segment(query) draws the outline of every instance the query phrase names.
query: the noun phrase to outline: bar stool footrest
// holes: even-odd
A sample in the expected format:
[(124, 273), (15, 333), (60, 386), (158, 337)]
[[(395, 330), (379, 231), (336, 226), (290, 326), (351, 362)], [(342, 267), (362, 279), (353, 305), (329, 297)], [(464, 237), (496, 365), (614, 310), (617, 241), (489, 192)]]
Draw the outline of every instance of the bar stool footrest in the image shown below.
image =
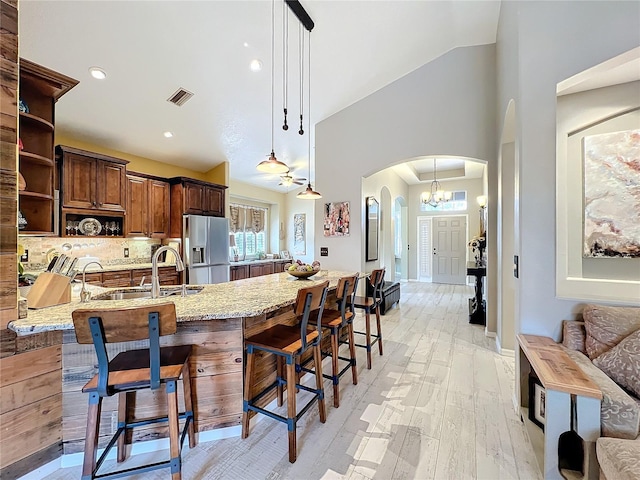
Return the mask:
[[(120, 423), (117, 430), (112, 437), (97, 461), (95, 469), (91, 476), (82, 476), (82, 480), (105, 479), (110, 479), (119, 478), (131, 475), (135, 473), (142, 473), (157, 470), (162, 468), (171, 467), (172, 474), (174, 469), (172, 462), (175, 463), (176, 458), (157, 463), (130, 468), (102, 474), (97, 473), (111, 450), (115, 445), (119, 437), (128, 429), (159, 423), (168, 423), (168, 417), (154, 417), (124, 424)], [(180, 437), (180, 449), (182, 450), (184, 442), (188, 432), (188, 428), (193, 420), (193, 411), (188, 411), (178, 414), (178, 418), (185, 421)], [(176, 460), (180, 461), (180, 457)]]

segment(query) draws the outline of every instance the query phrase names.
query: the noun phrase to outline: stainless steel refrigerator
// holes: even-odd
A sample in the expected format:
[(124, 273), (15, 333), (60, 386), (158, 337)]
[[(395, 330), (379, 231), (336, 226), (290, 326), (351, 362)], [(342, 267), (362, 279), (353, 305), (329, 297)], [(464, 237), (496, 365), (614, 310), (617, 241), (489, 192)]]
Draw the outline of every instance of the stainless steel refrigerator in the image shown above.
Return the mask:
[(183, 215), (183, 243), (187, 280), (188, 284), (209, 284), (220, 283), (229, 281), (229, 221), (225, 218), (191, 215)]

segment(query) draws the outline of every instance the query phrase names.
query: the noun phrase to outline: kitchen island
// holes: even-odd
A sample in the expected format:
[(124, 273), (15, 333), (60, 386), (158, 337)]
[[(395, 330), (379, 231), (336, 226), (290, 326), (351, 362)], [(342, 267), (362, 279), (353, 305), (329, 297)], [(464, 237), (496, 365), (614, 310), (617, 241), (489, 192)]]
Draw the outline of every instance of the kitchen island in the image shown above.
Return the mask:
[[(177, 334), (161, 339), (164, 345), (193, 344), (194, 348), (191, 362), (192, 389), (195, 397), (195, 425), (198, 432), (237, 425), (241, 423), (243, 388), (243, 339), (277, 323), (293, 324), (292, 307), (299, 288), (330, 280), (330, 292), (334, 292), (339, 278), (351, 273), (335, 271), (323, 271), (307, 280), (299, 280), (285, 273), (280, 273), (219, 284), (188, 287), (202, 290), (186, 296), (172, 295), (156, 299), (100, 300), (115, 292), (136, 291), (140, 288), (123, 288), (107, 289), (93, 286), (93, 299), (88, 303), (81, 303), (74, 296), (71, 303), (39, 310), (29, 310), (28, 317), (10, 323), (9, 328), (21, 338), (38, 337), (46, 338), (51, 353), (58, 356), (61, 381), (61, 394), (62, 452), (66, 454), (82, 451), (84, 446), (87, 405), (87, 395), (82, 393), (82, 386), (98, 371), (93, 345), (77, 345), (71, 314), (77, 308), (117, 308), (170, 301), (175, 303), (178, 323)], [(151, 416), (158, 414), (164, 397), (148, 391), (140, 391), (137, 398), (134, 415)], [(114, 431), (117, 408), (115, 398), (108, 398), (103, 402), (100, 441), (102, 447)], [(275, 380), (275, 362), (271, 355), (260, 355), (256, 367), (260, 374), (252, 388), (259, 388)], [(133, 441), (147, 440), (166, 436), (166, 431), (161, 427), (149, 426), (134, 433)], [(141, 342), (132, 342), (127, 348), (140, 348)], [(329, 295), (328, 302), (335, 301), (334, 295)]]

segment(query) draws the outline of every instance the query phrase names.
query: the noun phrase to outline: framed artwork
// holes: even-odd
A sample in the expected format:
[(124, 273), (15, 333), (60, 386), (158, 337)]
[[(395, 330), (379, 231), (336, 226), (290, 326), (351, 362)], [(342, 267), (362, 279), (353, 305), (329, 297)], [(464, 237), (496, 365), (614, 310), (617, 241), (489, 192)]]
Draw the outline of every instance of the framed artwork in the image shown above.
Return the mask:
[(537, 377), (530, 375), (529, 380), (529, 419), (544, 431), (545, 419), (545, 408), (546, 392), (543, 386)]
[(640, 197), (636, 186), (640, 184), (640, 170), (636, 167), (640, 161), (640, 129), (590, 135), (583, 136), (584, 200), (584, 257), (631, 257), (640, 258)]
[(302, 213), (294, 214), (294, 255), (306, 255), (306, 214)]
[(334, 203), (324, 203), (324, 220), (323, 229), (325, 237), (345, 236), (349, 236), (350, 232), (350, 213), (349, 202), (338, 202)]
[(286, 251), (281, 251), (281, 255), (280, 253), (282, 259), (290, 259), (292, 258), (290, 252), (285, 250)]
[(373, 261), (378, 259), (378, 246), (379, 240), (378, 236), (379, 228), (379, 202), (372, 196), (366, 198), (366, 261)]

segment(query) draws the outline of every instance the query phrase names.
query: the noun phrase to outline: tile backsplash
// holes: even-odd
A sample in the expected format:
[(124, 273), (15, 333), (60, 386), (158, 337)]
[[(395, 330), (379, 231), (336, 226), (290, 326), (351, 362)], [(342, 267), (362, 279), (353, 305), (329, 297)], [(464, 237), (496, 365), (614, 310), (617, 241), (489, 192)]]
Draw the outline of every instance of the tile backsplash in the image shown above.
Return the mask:
[[(19, 236), (18, 242), (28, 251), (29, 260), (23, 263), (25, 270), (36, 271), (44, 269), (47, 265), (47, 254), (53, 251), (79, 257), (89, 256), (98, 257), (103, 265), (123, 265), (139, 263), (147, 263), (151, 261), (151, 251), (153, 245), (160, 245), (161, 241), (157, 239), (96, 238), (86, 237), (41, 237)], [(125, 247), (129, 252), (128, 258), (124, 257)]]

